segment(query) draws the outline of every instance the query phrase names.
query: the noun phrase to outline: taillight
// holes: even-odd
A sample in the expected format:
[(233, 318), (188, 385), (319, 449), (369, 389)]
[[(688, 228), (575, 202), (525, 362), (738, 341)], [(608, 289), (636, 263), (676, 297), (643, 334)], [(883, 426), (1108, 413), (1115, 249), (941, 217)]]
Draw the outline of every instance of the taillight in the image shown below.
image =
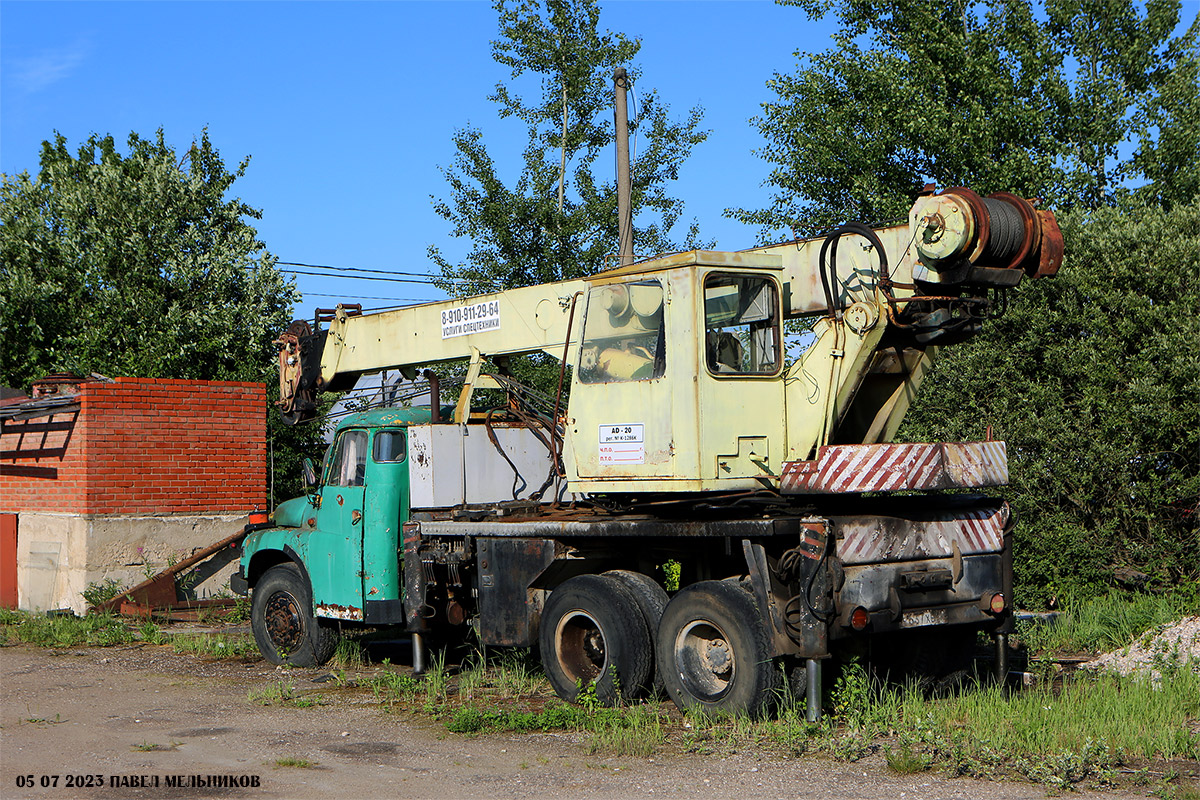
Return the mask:
[(850, 626), (857, 631), (861, 631), (866, 628), (870, 621), (870, 617), (868, 611), (861, 606), (854, 609), (850, 618)]
[(268, 512), (256, 511), (249, 514), (249, 524), (256, 525), (265, 524), (269, 523), (269, 516)]
[(989, 595), (985, 594), (981, 600), (980, 606), (985, 611), (994, 615), (998, 615), (1004, 612), (1006, 608), (1006, 600), (1004, 596), (1001, 592), (996, 592)]

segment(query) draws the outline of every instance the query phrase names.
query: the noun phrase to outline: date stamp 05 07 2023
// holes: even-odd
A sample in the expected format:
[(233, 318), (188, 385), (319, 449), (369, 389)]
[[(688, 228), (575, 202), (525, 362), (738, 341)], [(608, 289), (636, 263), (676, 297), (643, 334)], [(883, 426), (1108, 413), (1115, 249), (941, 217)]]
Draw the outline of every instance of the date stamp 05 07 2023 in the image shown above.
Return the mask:
[(216, 788), (259, 788), (262, 784), (261, 776), (254, 774), (239, 775), (235, 774), (75, 774), (18, 775), (15, 782), (18, 789), (71, 789), (94, 788), (102, 789), (157, 788), (185, 789)]

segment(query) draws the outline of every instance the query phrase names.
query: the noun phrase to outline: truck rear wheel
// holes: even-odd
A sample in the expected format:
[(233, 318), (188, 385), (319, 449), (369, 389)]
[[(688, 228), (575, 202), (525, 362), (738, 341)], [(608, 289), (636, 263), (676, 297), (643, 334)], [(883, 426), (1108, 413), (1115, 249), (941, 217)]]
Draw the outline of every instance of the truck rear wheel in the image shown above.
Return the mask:
[(781, 679), (780, 672), (769, 655), (769, 642), (759, 609), (751, 595), (732, 582), (705, 581), (687, 587), (675, 595), (664, 612), (658, 633), (657, 653), (659, 668), (667, 693), (681, 710), (698, 709), (707, 712), (759, 716), (768, 714), (776, 700)]
[(580, 692), (594, 685), (596, 697), (603, 703), (612, 704), (619, 698), (630, 699), (646, 691), (653, 678), (653, 660), (650, 634), (635, 597), (622, 582), (612, 577), (597, 575), (582, 575), (567, 580), (552, 591), (542, 613), (539, 636), (542, 661), (547, 677), (558, 695), (569, 702), (578, 702)]
[(320, 624), (313, 615), (310, 588), (295, 564), (281, 564), (268, 569), (252, 590), (251, 625), (257, 645), (268, 662), (278, 665), (285, 664), (301, 667), (319, 666), (331, 658), (336, 648), (339, 636), (335, 629)]
[[(656, 649), (658, 625), (670, 598), (660, 584), (645, 574), (627, 570), (611, 570), (602, 574), (620, 581), (632, 594), (647, 626), (650, 636), (650, 649), (652, 656)], [(657, 667), (652, 665), (653, 691), (658, 694), (663, 688), (663, 683)]]

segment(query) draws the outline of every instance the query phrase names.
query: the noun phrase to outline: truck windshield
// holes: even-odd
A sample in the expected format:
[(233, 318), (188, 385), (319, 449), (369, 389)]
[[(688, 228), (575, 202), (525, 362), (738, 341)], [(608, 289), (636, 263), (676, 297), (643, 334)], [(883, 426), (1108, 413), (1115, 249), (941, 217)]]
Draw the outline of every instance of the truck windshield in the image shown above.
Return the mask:
[(636, 381), (661, 377), (665, 371), (665, 346), (663, 326), (663, 288), (657, 279), (620, 284), (608, 284), (592, 288), (589, 293), (579, 367), (579, 379), (585, 383)]
[(367, 453), (367, 430), (353, 429), (340, 432), (333, 446), (333, 458), (327, 478), (327, 486), (360, 486), (364, 484)]
[(780, 366), (778, 293), (774, 282), (765, 278), (719, 274), (708, 275), (705, 284), (705, 351), (709, 372), (718, 375), (762, 375), (776, 373)]

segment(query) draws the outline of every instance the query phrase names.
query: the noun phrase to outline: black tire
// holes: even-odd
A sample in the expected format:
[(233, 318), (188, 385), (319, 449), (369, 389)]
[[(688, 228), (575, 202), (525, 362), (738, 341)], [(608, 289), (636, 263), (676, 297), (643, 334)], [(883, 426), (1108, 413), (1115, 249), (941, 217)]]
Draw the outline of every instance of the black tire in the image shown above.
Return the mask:
[(268, 569), (252, 590), (251, 625), (257, 645), (268, 662), (278, 665), (285, 664), (300, 667), (314, 667), (325, 663), (331, 658), (337, 646), (339, 635), (336, 629), (319, 623), (313, 614), (312, 592), (295, 564), (281, 564)]
[[(612, 570), (602, 574), (620, 581), (632, 593), (650, 634), (650, 646), (652, 656), (657, 648), (657, 633), (660, 620), (669, 600), (667, 593), (656, 581), (644, 574), (627, 570)], [(648, 694), (661, 692), (664, 688), (655, 659), (653, 667), (653, 691)]]
[(667, 693), (681, 710), (698, 709), (708, 713), (756, 716), (768, 715), (779, 696), (780, 672), (769, 655), (769, 641), (761, 615), (752, 596), (734, 582), (706, 581), (686, 587), (671, 599), (660, 622), (657, 651), (659, 667)]
[(539, 643), (544, 670), (556, 693), (567, 702), (578, 702), (579, 692), (594, 684), (596, 697), (604, 704), (614, 704), (618, 698), (631, 699), (646, 691), (653, 677), (651, 639), (634, 594), (615, 578), (597, 575), (583, 575), (569, 579), (552, 591), (542, 613), (539, 634)]

